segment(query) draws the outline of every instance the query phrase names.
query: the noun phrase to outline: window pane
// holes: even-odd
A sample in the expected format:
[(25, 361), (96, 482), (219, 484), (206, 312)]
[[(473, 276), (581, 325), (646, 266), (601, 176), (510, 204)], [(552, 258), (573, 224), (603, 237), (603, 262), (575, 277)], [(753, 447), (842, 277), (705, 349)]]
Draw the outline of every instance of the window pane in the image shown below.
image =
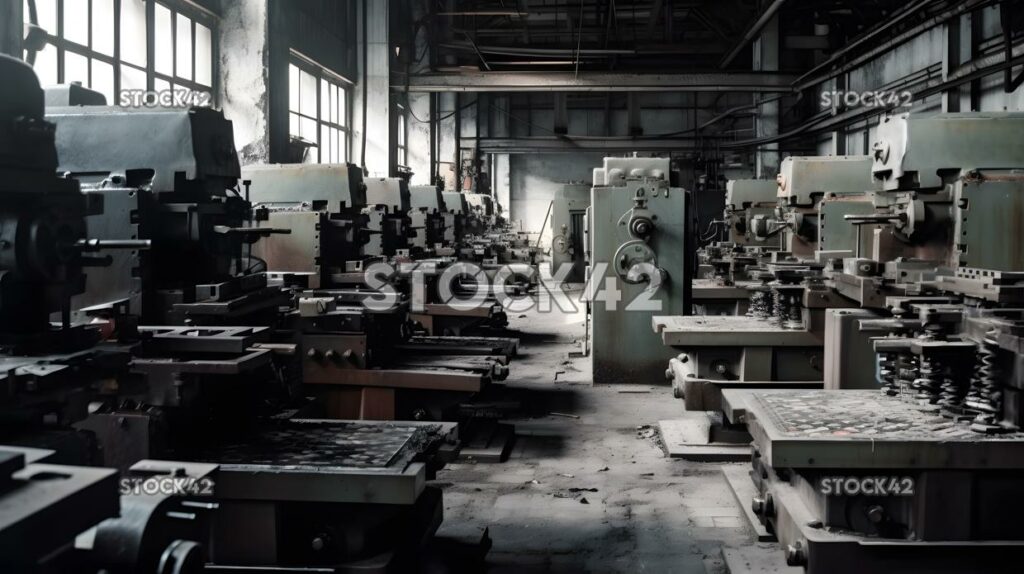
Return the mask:
[(330, 128), (325, 125), (321, 125), (320, 130), (320, 139), (319, 143), (320, 147), (320, 163), (331, 163), (331, 139)]
[(147, 85), (147, 77), (145, 71), (129, 66), (121, 64), (120, 68), (121, 78), (121, 90), (135, 89), (145, 90)]
[(34, 69), (39, 79), (40, 84), (44, 87), (58, 84), (57, 59), (57, 49), (52, 45), (47, 43), (42, 50), (37, 53)]
[(339, 98), (338, 113), (339, 117), (337, 123), (342, 126), (347, 126), (348, 113), (347, 106), (347, 89), (339, 88), (338, 92)]
[(181, 14), (177, 14), (176, 31), (176, 73), (177, 77), (191, 80), (193, 77), (192, 54), (192, 33), (191, 20)]
[(337, 85), (331, 84), (330, 89), (331, 96), (330, 109), (330, 121), (335, 124), (338, 124), (339, 118), (338, 110), (339, 104), (338, 97), (339, 89)]
[(340, 152), (339, 157), (339, 163), (346, 162), (348, 161), (348, 136), (347, 132), (343, 132), (340, 136), (339, 143), (339, 148)]
[(300, 137), (311, 142), (317, 142), (317, 122), (310, 118), (300, 117)]
[(295, 112), (299, 112), (299, 69), (293, 64), (289, 64), (289, 110)]
[(154, 79), (154, 90), (159, 91), (168, 91), (171, 89), (171, 85), (168, 81), (158, 78)]
[[(64, 2), (63, 21), (63, 35), (66, 39), (80, 44), (84, 46), (88, 46), (89, 5), (87, 1), (81, 0), (73, 0), (68, 2)], [(52, 32), (56, 35), (56, 29)]]
[(120, 37), (121, 60), (142, 66), (147, 65), (147, 33), (145, 0), (121, 0), (121, 19)]
[(330, 95), (329, 84), (325, 79), (320, 79), (320, 114), (319, 118), (321, 121), (325, 121), (329, 120), (329, 109)]
[(213, 63), (212, 48), (212, 37), (210, 29), (197, 22), (195, 25), (196, 42), (195, 47), (195, 81), (206, 86), (212, 86), (212, 67)]
[(170, 10), (159, 4), (158, 3), (155, 7), (155, 70), (163, 74), (169, 75), (173, 74), (173, 55), (172, 16)]
[(341, 136), (342, 134), (340, 130), (336, 129), (332, 129), (332, 135), (333, 139), (332, 146), (334, 153), (333, 163), (342, 163), (344, 160), (341, 148), (342, 141)]
[(90, 87), (95, 90), (103, 94), (106, 98), (108, 105), (113, 105), (115, 101), (114, 98), (114, 70), (113, 66), (107, 63), (95, 59), (91, 61), (92, 69), (92, 81)]
[(316, 77), (304, 71), (300, 70), (300, 112), (304, 115), (312, 117), (317, 117), (317, 84)]
[(80, 82), (84, 87), (89, 85), (88, 73), (89, 63), (86, 57), (70, 51), (65, 51), (64, 56), (64, 74), (63, 83)]
[(289, 136), (299, 136), (299, 116), (294, 113), (289, 113)]
[(103, 54), (110, 56), (114, 56), (114, 4), (113, 0), (92, 0), (92, 45), (93, 49)]
[[(38, 25), (52, 35), (56, 36), (58, 31), (57, 22), (57, 13), (56, 4), (57, 0), (36, 0)], [(24, 21), (29, 23), (29, 13), (26, 0), (26, 5), (24, 13)]]

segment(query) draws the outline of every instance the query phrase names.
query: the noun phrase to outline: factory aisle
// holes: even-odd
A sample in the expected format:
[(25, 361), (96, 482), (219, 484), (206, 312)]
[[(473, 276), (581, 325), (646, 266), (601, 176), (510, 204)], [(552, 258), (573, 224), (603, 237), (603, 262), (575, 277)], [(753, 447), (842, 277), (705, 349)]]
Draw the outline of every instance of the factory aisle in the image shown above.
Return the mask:
[(725, 572), (721, 548), (753, 546), (753, 539), (717, 464), (690, 462), (666, 458), (657, 442), (656, 421), (677, 415), (683, 403), (672, 398), (668, 386), (591, 387), (589, 357), (570, 357), (583, 333), (583, 313), (543, 313), (536, 311), (511, 316), (511, 328), (520, 335), (522, 356), (516, 361), (502, 396), (520, 400), (527, 415), (514, 420), (518, 439), (507, 463), (452, 464), (438, 474), (436, 483), (445, 490), (445, 520), (438, 536), (469, 542), (478, 540), (486, 527), (494, 544), (487, 558), (488, 572), (679, 572), (684, 573)]

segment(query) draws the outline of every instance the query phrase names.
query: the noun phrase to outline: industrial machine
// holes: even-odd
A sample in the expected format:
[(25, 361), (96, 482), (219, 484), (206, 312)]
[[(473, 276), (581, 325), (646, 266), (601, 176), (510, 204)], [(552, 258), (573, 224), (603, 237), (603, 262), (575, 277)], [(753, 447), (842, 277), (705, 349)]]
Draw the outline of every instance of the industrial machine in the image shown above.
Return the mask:
[(609, 158), (604, 159), (602, 170), (597, 171), (591, 194), (591, 274), (588, 290), (592, 318), (591, 353), (595, 383), (652, 383), (662, 378), (666, 360), (673, 355), (672, 351), (658, 344), (658, 338), (649, 331), (652, 317), (668, 314), (684, 314), (689, 311), (690, 295), (689, 235), (686, 192), (669, 185), (669, 160), (660, 158)]
[(421, 256), (444, 256), (454, 254), (444, 251), (450, 245), (446, 243), (446, 217), (447, 209), (441, 188), (434, 186), (410, 186), (412, 208), (409, 213), (412, 228), (415, 234), (411, 241), (412, 249)]
[[(131, 350), (101, 345), (101, 328), (73, 323), (71, 299), (86, 288), (84, 269), (109, 264), (109, 260), (89, 254), (106, 249), (146, 249), (149, 241), (126, 238), (102, 240), (88, 236), (85, 216), (102, 212), (103, 202), (80, 192), (78, 181), (56, 176), (57, 160), (54, 125), (44, 120), (44, 95), (30, 66), (0, 55), (0, 74), (5, 80), (0, 90), (0, 216), (4, 257), (0, 258), (0, 360), (5, 390), (0, 405), (0, 570), (7, 572), (127, 572), (150, 571), (200, 572), (204, 562), (207, 506), (171, 492), (125, 492), (123, 485), (136, 478), (131, 472), (147, 472), (151, 478), (205, 479), (216, 474), (216, 465), (193, 466), (171, 461), (142, 461), (123, 475), (116, 469), (90, 466), (101, 460), (95, 437), (72, 426), (89, 415), (88, 402), (96, 386), (122, 378)], [(51, 325), (51, 313), (60, 319)]]
[[(1018, 250), (1006, 248), (1005, 238), (1019, 236), (1018, 222), (1024, 215), (1024, 181), (1017, 166), (1024, 165), (1018, 138), (1024, 115), (1016, 113), (962, 113), (954, 114), (902, 114), (882, 119), (873, 148), (874, 212), (846, 219), (872, 228), (873, 247), (833, 276), (849, 288), (854, 277), (885, 292), (885, 316), (859, 319), (861, 330), (871, 335), (877, 369), (858, 369), (877, 373), (877, 386), (868, 390), (827, 390), (726, 391), (724, 399), (731, 417), (746, 420), (753, 437), (754, 510), (760, 522), (779, 539), (789, 563), (810, 572), (892, 571), (910, 564), (918, 571), (1000, 571), (1024, 557), (1024, 538), (1012, 489), (1022, 478), (1020, 347), (1022, 257)], [(890, 235), (902, 241), (895, 260), (885, 259)], [(845, 354), (851, 351), (826, 340), (827, 354)], [(917, 263), (919, 273), (900, 272), (898, 264)], [(876, 297), (865, 297), (866, 305), (876, 305)], [(984, 548), (984, 552), (965, 552), (965, 548)]]
[(465, 231), (470, 211), (469, 205), (464, 194), (460, 192), (443, 191), (442, 196), (447, 210), (444, 216), (445, 224), (445, 242), (452, 246), (454, 255), (458, 257), (464, 246)]
[(367, 205), (363, 212), (369, 217), (368, 226), (370, 237), (364, 249), (365, 254), (372, 257), (410, 257), (410, 240), (413, 235), (409, 213), (412, 207), (410, 190), (407, 181), (401, 178), (364, 177)]
[(749, 226), (756, 218), (772, 215), (777, 207), (777, 182), (768, 180), (740, 179), (727, 181), (725, 207), (722, 221), (714, 222), (728, 230), (726, 240), (713, 242), (698, 249), (698, 277), (693, 280), (692, 292), (694, 313), (698, 315), (741, 315), (746, 313), (749, 300), (748, 287), (757, 283), (747, 270), (758, 269), (768, 260), (770, 252), (780, 250), (780, 235), (760, 238), (755, 236)]
[(552, 274), (556, 273), (565, 265), (571, 266), (564, 280), (571, 283), (583, 283), (586, 279), (586, 270), (585, 225), (587, 209), (590, 204), (590, 192), (591, 186), (585, 183), (569, 183), (556, 190), (551, 210), (550, 220), (551, 240), (550, 263)]
[[(182, 500), (197, 508), (182, 512), (152, 498), (140, 498), (141, 510), (129, 512), (122, 496), (122, 518), (135, 529), (101, 521), (93, 536), (76, 543), (93, 555), (136, 552), (132, 535), (159, 541), (144, 519), (179, 520), (214, 511), (213, 519), (190, 538), (200, 550), (180, 550), (183, 559), (208, 570), (253, 571), (298, 568), (403, 570), (409, 565), (441, 521), (441, 493), (423, 484), (459, 444), (456, 423), (363, 422), (321, 418), (332, 408), (302, 393), (301, 343), (287, 337), (293, 299), (289, 292), (268, 284), (265, 262), (249, 251), (255, 238), (285, 237), (282, 229), (264, 225), (293, 195), (254, 210), (238, 183), (238, 166), (229, 122), (213, 110), (127, 110), (83, 107), (51, 110), (51, 117), (60, 124), (62, 165), (75, 179), (55, 179), (65, 186), (88, 180), (86, 197), (132, 198), (139, 202), (82, 223), (81, 230), (131, 229), (145, 240), (116, 244), (128, 248), (162, 245), (157, 257), (139, 257), (137, 266), (121, 268), (118, 278), (133, 277), (141, 287), (141, 306), (104, 282), (83, 284), (82, 300), (103, 303), (63, 314), (98, 321), (106, 340), (96, 347), (129, 354), (115, 374), (94, 384), (74, 403), (84, 417), (68, 421), (72, 431), (99, 446), (95, 458), (126, 473), (145, 472), (149, 457), (186, 461), (162, 472), (199, 479), (215, 476), (216, 488), (199, 501)], [(308, 209), (318, 221), (349, 216), (330, 241), (337, 259), (344, 262), (350, 253), (362, 255), (363, 221), (375, 214), (351, 211), (357, 200)], [(403, 230), (387, 197), (372, 210), (382, 216), (380, 230)], [(91, 155), (82, 150), (112, 133), (123, 133), (126, 141)], [(110, 244), (82, 237), (72, 245), (92, 249)], [(168, 132), (157, 138), (145, 127), (156, 124)], [(358, 195), (363, 189), (357, 184), (342, 191)], [(77, 238), (76, 227), (58, 236)], [(140, 572), (137, 565), (110, 571)], [(174, 561), (159, 571), (174, 571)]]
[(95, 310), (127, 306), (129, 313), (140, 316), (143, 324), (272, 325), (278, 306), (286, 303), (278, 289), (267, 285), (267, 278), (251, 255), (251, 243), (267, 235), (289, 233), (285, 230), (256, 225), (250, 206), (237, 182), (241, 171), (234, 151), (232, 125), (220, 112), (206, 108), (172, 109), (150, 108), (139, 109), (99, 106), (75, 106), (47, 109), (47, 118), (57, 126), (58, 170), (82, 182), (85, 194), (102, 198), (108, 206), (104, 213), (89, 219), (90, 234), (101, 238), (130, 237), (150, 240), (153, 248), (139, 253), (126, 253), (104, 270), (91, 274), (87, 297), (75, 302), (78, 309)]
[(294, 164), (290, 165), (250, 165), (242, 169), (242, 177), (248, 184), (248, 195), (255, 211), (261, 214), (258, 225), (273, 228), (288, 228), (292, 233), (270, 236), (252, 246), (252, 253), (274, 280), (286, 285), (296, 285), (314, 289), (331, 285), (335, 274), (361, 271), (367, 259), (363, 249), (370, 240), (369, 216), (363, 212), (367, 205), (362, 170), (351, 164), (334, 165), (322, 164)]
[[(861, 158), (842, 157), (808, 158), (789, 157), (783, 163), (783, 172), (779, 177), (779, 207), (773, 219), (753, 224), (754, 229), (771, 228), (773, 234), (783, 234), (783, 243), (808, 257), (801, 257), (791, 251), (769, 251), (767, 261), (746, 270), (756, 283), (745, 286), (750, 296), (747, 312), (743, 316), (685, 317), (656, 316), (652, 324), (664, 343), (682, 352), (672, 360), (666, 374), (673, 382), (674, 393), (685, 401), (687, 410), (717, 410), (720, 406), (720, 388), (775, 382), (820, 384), (822, 379), (826, 309), (849, 307), (854, 305), (828, 288), (822, 274), (823, 264), (816, 261), (819, 217), (816, 209), (825, 196), (850, 194), (861, 185), (857, 197), (863, 197), (874, 184), (861, 182), (870, 177), (869, 162)], [(842, 206), (855, 206), (855, 214), (873, 209), (870, 200), (859, 202), (842, 202)], [(755, 232), (755, 236), (764, 237), (769, 234)], [(768, 216), (754, 215), (753, 220)]]

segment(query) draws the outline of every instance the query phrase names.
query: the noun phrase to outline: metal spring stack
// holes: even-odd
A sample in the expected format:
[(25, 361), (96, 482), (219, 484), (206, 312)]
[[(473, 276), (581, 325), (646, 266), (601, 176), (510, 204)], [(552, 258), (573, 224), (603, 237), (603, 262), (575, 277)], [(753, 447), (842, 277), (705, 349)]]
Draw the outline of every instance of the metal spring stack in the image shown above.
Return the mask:
[(998, 345), (996, 338), (998, 332), (995, 328), (986, 332), (977, 352), (979, 367), (971, 383), (971, 387), (965, 399), (965, 405), (970, 409), (978, 412), (971, 426), (973, 431), (989, 433), (1000, 431), (999, 416), (1002, 411), (1002, 392), (1000, 386), (998, 367), (996, 361), (996, 356)]

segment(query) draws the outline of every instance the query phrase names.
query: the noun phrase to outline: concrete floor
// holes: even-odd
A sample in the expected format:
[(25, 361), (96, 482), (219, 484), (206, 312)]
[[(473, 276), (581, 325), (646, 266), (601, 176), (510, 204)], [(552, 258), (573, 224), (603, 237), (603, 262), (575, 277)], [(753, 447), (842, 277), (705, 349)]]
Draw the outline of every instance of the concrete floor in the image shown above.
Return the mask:
[(445, 491), (445, 519), (438, 536), (465, 541), (478, 540), (486, 528), (494, 544), (487, 558), (488, 572), (642, 572), (725, 573), (722, 550), (728, 547), (770, 556), (778, 552), (769, 545), (757, 545), (720, 471), (721, 464), (691, 462), (667, 458), (657, 442), (656, 421), (677, 416), (683, 404), (672, 397), (669, 387), (644, 385), (592, 386), (589, 358), (570, 358), (584, 332), (583, 313), (542, 313), (536, 310), (512, 316), (510, 328), (521, 336), (521, 356), (512, 365), (512, 374), (499, 395), (521, 399), (524, 413), (511, 421), (516, 426), (517, 442), (507, 463), (455, 463), (440, 472), (435, 483)]

